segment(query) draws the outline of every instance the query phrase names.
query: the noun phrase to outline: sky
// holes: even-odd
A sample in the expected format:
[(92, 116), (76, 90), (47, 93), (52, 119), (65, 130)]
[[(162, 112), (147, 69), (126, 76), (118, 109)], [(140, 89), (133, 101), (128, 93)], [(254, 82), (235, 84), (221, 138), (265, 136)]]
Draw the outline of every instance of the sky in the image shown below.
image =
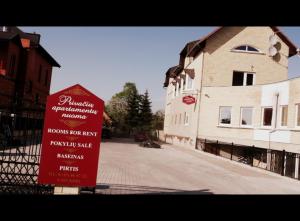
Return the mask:
[[(173, 66), (178, 65), (180, 52), (184, 47), (187, 42), (196, 40), (207, 34), (217, 27), (18, 27), (25, 32), (35, 32), (41, 35), (41, 45), (50, 53), (61, 66), (61, 68), (53, 68), (50, 92), (51, 94), (78, 83), (85, 87), (106, 102), (116, 93), (121, 91), (126, 82), (134, 82), (140, 94), (148, 90), (151, 99), (153, 112), (164, 108), (166, 94), (163, 85), (166, 71)], [(297, 47), (300, 47), (300, 27), (279, 27)], [(289, 78), (300, 76), (300, 57), (296, 56), (289, 59)]]

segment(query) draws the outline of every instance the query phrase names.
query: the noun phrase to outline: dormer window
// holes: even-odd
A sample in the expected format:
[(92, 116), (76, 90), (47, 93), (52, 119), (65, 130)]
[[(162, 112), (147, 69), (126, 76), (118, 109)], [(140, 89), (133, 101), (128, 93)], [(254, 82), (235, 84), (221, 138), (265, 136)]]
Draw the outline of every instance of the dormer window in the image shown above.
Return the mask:
[(260, 50), (257, 49), (257, 48), (247, 45), (242, 45), (237, 47), (236, 47), (232, 49), (232, 51), (243, 52), (248, 52), (261, 53)]

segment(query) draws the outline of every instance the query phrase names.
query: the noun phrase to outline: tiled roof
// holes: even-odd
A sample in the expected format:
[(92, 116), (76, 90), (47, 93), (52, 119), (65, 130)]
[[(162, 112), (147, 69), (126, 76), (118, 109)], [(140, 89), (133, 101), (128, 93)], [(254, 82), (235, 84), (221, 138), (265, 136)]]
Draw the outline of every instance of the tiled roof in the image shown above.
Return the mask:
[[(289, 57), (291, 57), (297, 54), (297, 48), (286, 35), (282, 32), (281, 32), (279, 28), (275, 26), (270, 26), (271, 29), (280, 37), (282, 41), (288, 45), (289, 49)], [(207, 35), (196, 41), (194, 41), (193, 47), (187, 52), (186, 56), (192, 55), (193, 56), (199, 52), (195, 49), (198, 48), (196, 47), (201, 48), (201, 44), (205, 43), (205, 41), (211, 37), (219, 31), (224, 28), (223, 26), (221, 27), (219, 27), (214, 30)]]
[[(192, 41), (187, 43), (180, 53), (180, 62), (178, 63), (182, 64), (184, 60), (185, 57), (198, 55), (197, 54), (205, 47), (205, 43), (207, 39), (208, 39), (218, 32), (225, 27), (223, 26), (217, 28), (205, 36), (203, 37), (198, 40)], [(281, 32), (279, 28), (275, 26), (270, 26), (271, 29), (280, 37), (282, 41), (288, 45), (289, 49), (289, 57), (291, 57), (297, 54), (297, 46), (282, 32)], [(169, 68), (166, 74), (166, 78), (164, 83), (164, 87), (168, 86), (169, 79), (171, 76), (172, 71), (174, 73), (179, 74), (178, 71), (176, 73), (176, 70), (180, 70), (184, 69), (179, 65), (178, 65), (171, 68)]]
[[(20, 30), (19, 28), (15, 27), (8, 27), (8, 31), (6, 32), (0, 31), (0, 42), (1, 40), (4, 41), (11, 40), (15, 38), (19, 38), (19, 39), (23, 38), (31, 40), (30, 41), (30, 47), (32, 48), (36, 48), (43, 57), (52, 65), (57, 67), (61, 67), (60, 66), (56, 60), (39, 44), (40, 39), (40, 35), (38, 34), (26, 33)], [(20, 44), (22, 45), (21, 41), (20, 39)]]

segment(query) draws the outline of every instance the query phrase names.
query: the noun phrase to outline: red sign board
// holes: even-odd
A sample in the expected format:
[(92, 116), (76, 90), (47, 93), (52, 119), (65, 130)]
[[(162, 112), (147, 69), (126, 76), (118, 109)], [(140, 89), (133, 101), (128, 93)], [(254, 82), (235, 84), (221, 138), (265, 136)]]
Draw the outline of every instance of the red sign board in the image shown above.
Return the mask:
[(104, 103), (105, 102), (78, 84), (47, 97), (47, 101), (43, 134), (40, 166), (39, 170), (38, 183), (43, 184), (54, 184), (58, 186), (79, 186), (89, 187), (96, 186), (96, 182), (98, 167), (98, 163), (100, 147)]
[(195, 98), (191, 96), (185, 96), (182, 98), (182, 102), (188, 104), (188, 105), (191, 104), (195, 103)]

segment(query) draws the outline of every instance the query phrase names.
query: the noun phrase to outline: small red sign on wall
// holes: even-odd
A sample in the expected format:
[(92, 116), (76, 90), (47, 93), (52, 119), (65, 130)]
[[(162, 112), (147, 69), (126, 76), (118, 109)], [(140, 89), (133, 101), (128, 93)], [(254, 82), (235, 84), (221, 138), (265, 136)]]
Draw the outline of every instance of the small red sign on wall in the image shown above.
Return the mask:
[(101, 135), (103, 115), (103, 110), (104, 102), (99, 98), (78, 84), (47, 97), (46, 109), (42, 143), (41, 160), (39, 170), (38, 183), (43, 184), (54, 184), (58, 186), (79, 186), (89, 187), (96, 186)]
[(189, 105), (190, 104), (196, 103), (194, 102), (196, 101), (194, 97), (190, 96), (185, 96), (182, 98), (182, 102)]

